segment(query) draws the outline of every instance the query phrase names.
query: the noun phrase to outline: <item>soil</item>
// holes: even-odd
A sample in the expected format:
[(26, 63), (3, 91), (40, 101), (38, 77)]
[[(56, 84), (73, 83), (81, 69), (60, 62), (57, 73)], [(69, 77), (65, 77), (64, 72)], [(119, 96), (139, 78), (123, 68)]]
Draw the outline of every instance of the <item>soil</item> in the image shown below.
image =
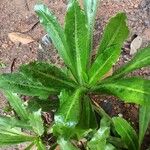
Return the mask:
[[(46, 34), (43, 29), (39, 23), (37, 18), (33, 10), (34, 6), (37, 2), (37, 0), (0, 0), (0, 63), (0, 73), (6, 73), (17, 70), (20, 65), (35, 60), (40, 60), (42, 59), (50, 61), (58, 65), (62, 65), (63, 64), (58, 55), (52, 46), (47, 45), (42, 37)], [(131, 31), (130, 36), (124, 47), (122, 49), (122, 54), (114, 70), (126, 62), (130, 60), (133, 56), (130, 55), (130, 45), (134, 37), (138, 36), (142, 37), (143, 42), (141, 47), (147, 46), (150, 42), (150, 1), (148, 0), (101, 0), (101, 3), (98, 9), (94, 34), (94, 50), (97, 47), (104, 28), (110, 17), (120, 11), (124, 11), (127, 13), (128, 21), (129, 26)], [(138, 106), (124, 103), (111, 96), (96, 96), (98, 95), (92, 97), (112, 116), (116, 116), (117, 115), (122, 116), (127, 119), (138, 129)], [(63, 24), (66, 7), (66, 0), (43, 0), (48, 6), (55, 14), (58, 18), (61, 24)], [(9, 39), (8, 34), (12, 32), (18, 32), (23, 34), (28, 35), (34, 39), (34, 42), (28, 44), (14, 43)], [(150, 68), (143, 68), (131, 74), (135, 76), (141, 75), (145, 78), (150, 78)], [(1, 92), (0, 97), (0, 114), (4, 114), (3, 109), (7, 106), (7, 102)], [(143, 149), (146, 149), (150, 142), (150, 135), (146, 136), (144, 144)], [(43, 46), (44, 43), (45, 50), (39, 48), (39, 44)], [(24, 149), (19, 147), (18, 149)], [(13, 63), (13, 68), (11, 67)]]

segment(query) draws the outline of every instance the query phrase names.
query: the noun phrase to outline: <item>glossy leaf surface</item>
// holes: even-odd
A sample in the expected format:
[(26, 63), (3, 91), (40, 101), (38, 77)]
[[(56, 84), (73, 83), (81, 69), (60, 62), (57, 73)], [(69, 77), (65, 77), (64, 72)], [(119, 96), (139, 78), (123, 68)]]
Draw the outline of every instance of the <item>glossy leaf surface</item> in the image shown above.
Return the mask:
[(106, 82), (95, 87), (94, 90), (96, 92), (101, 92), (114, 95), (115, 96), (116, 96), (122, 100), (126, 102), (134, 103), (144, 105), (149, 105), (150, 103), (150, 80), (147, 80), (139, 78), (127, 78), (125, 79), (121, 79), (115, 80), (111, 82)]
[(83, 1), (84, 7), (84, 8), (88, 22), (88, 26), (89, 34), (90, 37), (88, 37), (92, 40), (93, 39), (92, 35), (93, 35), (94, 24), (95, 22), (96, 14), (98, 6), (100, 0), (85, 0)]
[(10, 129), (0, 128), (0, 146), (10, 145), (17, 144), (21, 143), (26, 142), (34, 141), (35, 139), (35, 137), (27, 135), (21, 132), (19, 132), (16, 130)]
[(39, 111), (33, 112), (32, 115), (31, 113), (29, 117), (30, 121), (29, 119), (30, 124), (32, 127), (35, 133), (37, 133), (40, 137), (44, 132), (44, 130), (43, 121), (41, 117), (41, 110), (37, 110)]
[(125, 143), (129, 150), (138, 150), (138, 137), (135, 130), (133, 128), (127, 121), (122, 118), (118, 117), (114, 117), (113, 120), (115, 128), (117, 132), (121, 137), (122, 139)]
[(40, 139), (36, 140), (36, 142), (37, 150), (46, 150), (46, 147), (43, 143), (41, 139)]
[(25, 122), (20, 120), (15, 119), (17, 118), (11, 117), (1, 116), (0, 119), (0, 126), (2, 127), (9, 128), (20, 127), (20, 128), (32, 130), (32, 127)]
[(67, 141), (62, 138), (61, 137), (58, 141), (58, 143), (60, 146), (60, 150), (78, 150), (80, 149), (76, 148), (73, 144), (72, 145), (70, 141)]
[(102, 39), (97, 56), (89, 71), (89, 78), (90, 76), (89, 84), (93, 85), (105, 75), (111, 68), (113, 64), (117, 61), (120, 54), (123, 43), (128, 36), (129, 33), (128, 28), (126, 24), (126, 15), (123, 13), (119, 13), (114, 17), (112, 18), (106, 27)]
[(70, 95), (68, 99), (63, 100), (63, 104), (60, 107), (55, 115), (54, 119), (55, 121), (54, 133), (56, 130), (57, 134), (59, 134), (65, 136), (68, 138), (72, 133), (72, 128), (73, 130), (78, 123), (80, 118), (81, 106), (81, 99), (80, 99), (82, 95), (82, 89), (76, 89), (74, 93)]
[(129, 30), (127, 26), (126, 21), (127, 18), (125, 13), (118, 13), (117, 15), (111, 18), (106, 27), (104, 30), (104, 31), (101, 42), (100, 43), (98, 54), (98, 56), (101, 52), (102, 53), (108, 48), (114, 45), (117, 45), (118, 49), (122, 47), (123, 43), (127, 38), (129, 33)]
[(50, 94), (50, 93), (54, 93), (59, 92), (56, 89), (52, 88), (48, 88), (43, 86), (41, 83), (33, 81), (33, 80), (21, 73), (13, 73), (11, 74), (6, 74), (0, 75), (0, 89), (12, 91), (12, 92), (26, 95), (33, 96), (38, 96), (43, 98), (47, 98)]
[(96, 129), (98, 125), (97, 124), (95, 113), (92, 107), (92, 104), (90, 98), (88, 96), (84, 96), (83, 101), (82, 99), (82, 104), (81, 111), (80, 120), (78, 126), (80, 129)]
[(73, 60), (74, 60), (76, 64), (76, 68), (78, 75), (79, 82), (81, 83), (87, 78), (86, 76), (86, 72), (89, 55), (89, 48), (88, 31), (86, 17), (84, 13), (81, 9), (77, 0), (72, 0), (70, 1), (69, 2), (67, 12), (65, 19), (65, 32), (68, 43), (69, 46), (72, 51)]
[(21, 72), (30, 78), (35, 82), (40, 83), (45, 87), (49, 88), (53, 88), (59, 91), (63, 88), (71, 89), (72, 88), (75, 86), (75, 83), (68, 78), (65, 73), (64, 73), (58, 68), (53, 65), (47, 64), (49, 63), (32, 62), (32, 63), (25, 65), (23, 65), (20, 69)]
[(45, 112), (50, 112), (52, 110), (56, 110), (59, 106), (59, 101), (56, 99), (40, 99), (37, 97), (33, 97), (35, 98), (31, 98), (28, 102), (28, 108), (31, 112), (34, 111), (38, 111), (40, 109)]
[(5, 94), (7, 99), (12, 107), (20, 118), (22, 120), (28, 120), (29, 113), (27, 111), (25, 106), (23, 102), (19, 97), (18, 95), (13, 93), (9, 91), (5, 91)]
[(58, 22), (55, 16), (49, 11), (47, 6), (40, 4), (39, 4), (35, 6), (35, 11), (39, 17), (41, 23), (44, 27), (46, 31), (50, 37), (53, 43), (58, 51), (59, 54), (63, 59), (67, 66), (69, 66), (73, 72), (74, 74), (75, 72), (74, 67), (72, 59), (72, 56), (66, 40), (66, 39), (63, 29), (59, 23)]
[(115, 72), (114, 71), (114, 76), (111, 78), (118, 78), (123, 76), (130, 72), (134, 71), (135, 70), (143, 67), (150, 66), (150, 47), (147, 48), (145, 48), (138, 51), (140, 52), (137, 52), (131, 61), (130, 61), (124, 65)]
[(107, 141), (106, 140), (109, 136), (109, 127), (101, 127), (94, 135), (94, 137), (88, 142), (88, 146), (90, 149), (91, 150), (105, 150), (106, 149), (106, 145)]
[(148, 105), (144, 105), (146, 106), (141, 106), (139, 110), (139, 145), (141, 146), (143, 139), (149, 125), (150, 121), (150, 106)]
[(88, 28), (90, 31), (91, 33), (93, 31), (95, 20), (97, 10), (98, 4), (100, 0), (84, 0), (84, 9), (87, 17), (88, 23)]

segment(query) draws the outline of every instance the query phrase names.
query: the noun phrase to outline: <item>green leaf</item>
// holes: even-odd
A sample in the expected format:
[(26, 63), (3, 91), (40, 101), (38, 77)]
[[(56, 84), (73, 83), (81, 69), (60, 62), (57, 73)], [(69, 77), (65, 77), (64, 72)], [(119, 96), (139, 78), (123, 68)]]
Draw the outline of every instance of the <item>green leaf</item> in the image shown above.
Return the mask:
[(35, 6), (35, 11), (39, 17), (41, 23), (44, 27), (46, 31), (50, 37), (53, 43), (58, 51), (59, 54), (63, 59), (66, 64), (73, 72), (73, 74), (75, 73), (73, 60), (72, 59), (72, 55), (70, 49), (69, 49), (67, 41), (65, 36), (64, 31), (60, 24), (58, 22), (55, 16), (49, 11), (47, 6), (40, 4), (36, 5)]
[(55, 133), (53, 134), (57, 134), (65, 136), (67, 138), (71, 136), (72, 135), (72, 131), (78, 123), (80, 118), (81, 104), (81, 99), (80, 99), (83, 93), (83, 89), (79, 88), (80, 89), (75, 90), (73, 94), (72, 92), (72, 95), (70, 95), (69, 99), (66, 99), (62, 101), (65, 102), (61, 105), (54, 117), (55, 123), (55, 125), (53, 129)]
[(19, 120), (18, 120), (13, 117), (0, 116), (0, 125), (1, 127), (10, 128), (19, 127), (24, 129), (28, 129), (31, 130), (32, 129), (30, 125), (29, 126), (26, 122)]
[(5, 94), (7, 99), (12, 107), (20, 118), (22, 120), (28, 120), (29, 113), (27, 111), (25, 106), (23, 102), (19, 97), (18, 95), (9, 91), (5, 91)]
[(63, 90), (60, 92), (59, 99), (59, 104), (60, 102), (59, 107), (61, 107), (65, 102), (66, 101), (70, 98), (71, 92), (69, 91)]
[(40, 83), (45, 87), (49, 88), (53, 88), (59, 91), (65, 88), (70, 89), (74, 88), (75, 87), (75, 83), (70, 79), (66, 76), (66, 74), (61, 71), (62, 70), (58, 68), (53, 65), (47, 64), (49, 63), (39, 62), (32, 62), (32, 63), (25, 65), (21, 66), (20, 69), (21, 72), (30, 78), (35, 82), (39, 82)]
[(84, 8), (88, 22), (88, 28), (90, 32), (93, 32), (95, 20), (97, 10), (98, 4), (100, 0), (84, 0)]
[(104, 31), (101, 42), (100, 43), (98, 54), (103, 53), (107, 48), (112, 46), (113, 45), (117, 45), (118, 47), (118, 49), (122, 47), (123, 43), (127, 38), (129, 33), (129, 30), (127, 26), (126, 21), (127, 18), (125, 13), (118, 13), (117, 15), (111, 18)]
[(110, 131), (109, 127), (105, 126), (107, 127), (102, 127), (95, 133), (93, 137), (88, 143), (89, 144), (87, 144), (90, 149), (91, 150), (105, 150), (106, 149), (106, 145), (107, 141), (106, 141), (109, 136), (110, 132), (109, 129)]
[(140, 106), (139, 115), (139, 146), (141, 146), (143, 139), (149, 125), (150, 121), (150, 106), (148, 105), (144, 105), (146, 106)]
[(34, 147), (34, 142), (32, 143), (25, 148), (24, 150), (32, 150), (33, 145)]
[(138, 150), (138, 137), (136, 133), (136, 132), (127, 121), (122, 118), (118, 117), (114, 117), (113, 120), (115, 128), (118, 133), (121, 137), (122, 139), (125, 143), (129, 150)]
[(88, 135), (88, 133), (97, 128), (98, 126), (96, 118), (96, 115), (93, 109), (91, 101), (89, 97), (88, 96), (84, 96), (82, 100), (81, 109), (80, 119), (78, 124), (77, 125), (75, 129), (75, 134), (76, 134), (78, 139), (81, 139)]
[(42, 98), (47, 98), (52, 92), (53, 94), (59, 91), (55, 90), (57, 89), (52, 88), (48, 88), (43, 86), (41, 83), (37, 82), (34, 81), (27, 76), (26, 76), (22, 73), (13, 73), (11, 74), (6, 74), (0, 75), (0, 89), (12, 91), (12, 92), (26, 95), (33, 96), (38, 96)]
[(105, 74), (109, 71), (112, 66), (117, 60), (119, 56), (120, 52), (120, 48), (117, 47), (117, 45), (113, 46), (108, 47), (110, 48), (105, 49), (105, 51), (98, 56), (92, 65), (89, 71), (89, 76), (90, 78), (89, 83), (91, 86), (96, 84), (100, 79), (102, 79)]
[(86, 17), (84, 13), (81, 9), (77, 0), (71, 0), (68, 5), (67, 14), (66, 13), (65, 24), (65, 32), (67, 41), (69, 46), (72, 51), (73, 59), (75, 61), (77, 73), (78, 73), (79, 82), (82, 83), (87, 79), (86, 70), (89, 57), (89, 48), (88, 31)]
[(58, 143), (60, 146), (60, 150), (79, 150), (79, 149), (72, 145), (71, 142), (67, 141), (62, 138), (61, 137), (58, 141)]
[(93, 47), (92, 44), (93, 46), (93, 35), (94, 31), (93, 33), (95, 21), (96, 15), (97, 10), (98, 6), (100, 0), (86, 0), (82, 1), (84, 2), (84, 8), (88, 22), (88, 26), (89, 36), (89, 40), (91, 41), (90, 52)]
[(46, 146), (44, 144), (41, 139), (40, 139), (36, 140), (36, 142), (37, 150), (46, 150)]
[(139, 78), (135, 78), (131, 77), (133, 78), (120, 79), (109, 82), (107, 82), (100, 84), (99, 85), (94, 87), (93, 90), (95, 92), (101, 92), (109, 94), (114, 94), (112, 95), (116, 96), (126, 102), (139, 104), (144, 105), (149, 105), (150, 103), (150, 80), (147, 80)]
[(129, 33), (128, 28), (126, 25), (126, 16), (124, 13), (120, 13), (116, 15), (116, 16), (112, 18), (106, 27), (102, 39), (99, 49), (96, 59), (92, 65), (89, 71), (89, 78), (90, 76), (89, 84), (94, 85), (98, 80), (102, 79), (105, 74), (110, 70), (113, 64), (117, 61), (120, 54), (123, 43), (128, 36)]
[(24, 133), (16, 131), (18, 130), (11, 129), (7, 130), (4, 128), (0, 128), (0, 146), (10, 145), (17, 144), (25, 142), (31, 142), (35, 140), (35, 137), (27, 135)]
[(30, 124), (32, 127), (35, 133), (37, 133), (40, 137), (44, 132), (44, 130), (43, 121), (41, 117), (41, 110), (37, 110), (39, 111), (33, 112), (33, 113), (29, 115), (29, 120)]
[(40, 99), (37, 97), (33, 97), (35, 98), (31, 98), (28, 102), (28, 108), (31, 112), (36, 111), (38, 111), (41, 107), (42, 111), (46, 112), (50, 112), (51, 110), (55, 110), (59, 107), (59, 103), (57, 99), (56, 100), (54, 99), (55, 100), (51, 99)]
[(122, 67), (117, 70), (114, 73), (112, 77), (114, 80), (114, 78), (118, 78), (123, 76), (127, 74), (128, 73), (140, 68), (145, 67), (150, 65), (150, 47), (146, 48), (139, 50), (140, 51), (136, 53), (134, 57), (131, 61), (127, 63)]
[(108, 145), (107, 143), (105, 150), (117, 150), (113, 145), (109, 143)]
[(96, 129), (98, 127), (95, 114), (94, 110), (93, 110), (90, 98), (88, 96), (84, 96), (83, 101), (82, 99), (82, 103), (81, 112), (80, 119), (79, 123), (77, 127), (81, 129), (87, 130), (88, 129)]
[(112, 144), (120, 150), (121, 149), (127, 149), (127, 147), (122, 139), (121, 139), (117, 137), (113, 137), (111, 136), (108, 138), (108, 142)]

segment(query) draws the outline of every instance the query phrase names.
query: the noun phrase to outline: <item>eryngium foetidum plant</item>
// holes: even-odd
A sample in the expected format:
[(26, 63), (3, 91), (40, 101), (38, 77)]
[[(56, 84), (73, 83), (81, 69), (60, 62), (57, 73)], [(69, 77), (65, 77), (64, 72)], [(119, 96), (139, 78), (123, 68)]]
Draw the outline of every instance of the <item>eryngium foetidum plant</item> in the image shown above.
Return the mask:
[[(61, 69), (54, 65), (43, 62), (34, 62), (20, 66), (19, 71), (11, 74), (2, 74), (0, 77), (0, 88), (4, 91), (11, 92), (8, 99), (12, 97), (12, 92), (14, 93), (26, 95), (34, 97), (38, 97), (38, 99), (46, 99), (51, 95), (59, 95), (59, 105), (57, 105), (56, 111), (52, 128), (44, 132), (40, 115), (40, 111), (36, 111), (28, 114), (24, 111), (26, 122), (32, 129), (36, 135), (27, 137), (24, 141), (31, 141), (31, 146), (35, 144), (38, 148), (40, 143), (41, 149), (45, 149), (41, 141), (43, 140), (44, 133), (50, 132), (56, 137), (56, 141), (53, 146), (59, 144), (61, 150), (75, 150), (82, 146), (77, 142), (84, 138), (84, 141), (82, 147), (92, 150), (120, 149), (122, 148), (132, 150), (140, 149), (140, 147), (150, 120), (150, 80), (143, 79), (139, 77), (130, 77), (125, 75), (137, 69), (148, 66), (150, 65), (150, 47), (139, 50), (132, 59), (112, 74), (112, 76), (106, 78), (104, 77), (117, 61), (120, 55), (124, 41), (128, 38), (129, 32), (126, 22), (126, 17), (125, 13), (119, 13), (115, 16), (111, 18), (106, 27), (97, 49), (97, 53), (93, 61), (91, 59), (93, 44), (93, 32), (98, 0), (83, 0), (84, 9), (81, 9), (78, 0), (69, 0), (63, 27), (45, 5), (39, 4), (35, 6), (35, 10), (42, 24), (52, 41), (60, 56), (63, 60), (66, 66)], [(127, 103), (134, 103), (139, 105), (140, 109), (140, 113), (139, 118), (140, 122), (139, 127), (139, 137), (129, 123), (122, 118), (115, 117), (111, 119), (102, 109), (93, 105), (89, 97), (89, 93), (104, 94), (110, 94), (115, 96)], [(16, 130), (17, 137), (11, 132), (6, 138), (8, 142), (3, 142), (0, 140), (0, 145), (15, 144), (23, 141), (14, 141), (13, 137), (14, 135), (16, 140), (21, 133), (17, 134)], [(96, 118), (95, 110), (102, 116), (103, 116), (100, 125)], [(6, 139), (4, 138), (8, 131), (0, 133), (0, 138)], [(12, 106), (17, 102), (14, 99)], [(10, 128), (16, 127), (14, 124)], [(114, 133), (110, 135), (110, 130)], [(20, 111), (18, 115), (24, 112)], [(114, 139), (111, 135), (116, 136)], [(20, 107), (18, 104), (18, 110)]]

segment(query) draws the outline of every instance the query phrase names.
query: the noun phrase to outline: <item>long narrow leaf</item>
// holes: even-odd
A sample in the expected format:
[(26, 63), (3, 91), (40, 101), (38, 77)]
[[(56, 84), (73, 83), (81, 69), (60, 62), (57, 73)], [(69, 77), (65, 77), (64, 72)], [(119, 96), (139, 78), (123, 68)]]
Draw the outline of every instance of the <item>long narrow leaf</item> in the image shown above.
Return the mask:
[(72, 95), (67, 96), (68, 99), (63, 100), (64, 103), (62, 104), (61, 105), (54, 117), (55, 122), (54, 131), (55, 133), (53, 134), (57, 134), (67, 137), (67, 138), (71, 136), (72, 132), (72, 128), (73, 130), (78, 123), (80, 118), (80, 116), (81, 100), (82, 99), (80, 99), (82, 95), (83, 89), (80, 89), (80, 88), (76, 90), (75, 91)]
[(120, 48), (117, 47), (117, 45), (113, 45), (115, 46), (110, 46), (109, 48), (105, 49), (105, 51), (98, 56), (91, 67), (89, 71), (89, 75), (90, 79), (89, 78), (89, 83), (91, 86), (96, 84), (100, 79), (103, 79), (103, 77), (110, 69), (114, 63), (116, 63), (117, 60), (119, 56), (120, 52)]
[(140, 107), (139, 116), (139, 146), (141, 146), (143, 139), (149, 125), (150, 121), (150, 105), (144, 105), (146, 106), (142, 106)]
[(126, 21), (127, 17), (126, 17), (125, 13), (118, 13), (117, 15), (112, 18), (111, 18), (104, 31), (102, 39), (100, 43), (98, 54), (102, 53), (109, 47), (113, 45), (118, 45), (118, 49), (120, 48), (121, 50), (121, 47), (128, 36), (129, 32), (129, 30), (127, 26)]
[(41, 139), (37, 139), (36, 142), (37, 150), (46, 150), (46, 146), (44, 144)]
[(88, 23), (89, 38), (90, 42), (90, 52), (93, 47), (92, 44), (93, 46), (93, 33), (95, 21), (96, 15), (97, 10), (99, 3), (100, 0), (84, 0), (84, 8), (86, 15)]
[(33, 112), (33, 113), (29, 115), (29, 120), (30, 124), (32, 127), (35, 133), (37, 133), (40, 137), (44, 132), (44, 130), (43, 121), (41, 117), (41, 110), (37, 110), (39, 111)]
[(90, 149), (91, 150), (105, 150), (106, 149), (106, 145), (107, 141), (106, 141), (109, 135), (109, 127), (101, 127), (94, 135), (94, 137), (88, 142), (88, 146)]
[(22, 120), (28, 120), (29, 113), (27, 111), (25, 106), (23, 102), (19, 97), (18, 95), (13, 93), (9, 91), (5, 91), (5, 94), (7, 99), (12, 107), (20, 118)]
[(122, 139), (125, 143), (129, 150), (138, 150), (138, 137), (135, 130), (133, 129), (127, 121), (122, 118), (118, 117), (114, 117), (113, 120), (115, 128), (118, 133), (121, 137)]
[(34, 146), (34, 142), (32, 143), (25, 148), (24, 150), (32, 150), (33, 146)]
[(107, 144), (105, 150), (118, 150), (111, 144)]
[(35, 140), (35, 137), (27, 135), (21, 132), (10, 130), (0, 129), (0, 146), (10, 145), (17, 144), (25, 142), (30, 142), (31, 140), (31, 142)]
[(77, 132), (75, 132), (77, 136), (78, 139), (81, 139), (85, 137), (90, 132), (98, 127), (98, 124), (96, 119), (96, 115), (92, 106), (92, 104), (90, 98), (88, 96), (84, 96), (82, 100), (81, 109), (80, 117), (79, 122), (76, 127), (75, 130)]
[(70, 79), (58, 68), (54, 66), (47, 63), (41, 62), (32, 62), (32, 63), (25, 65), (21, 66), (20, 68), (20, 72), (21, 72), (30, 78), (35, 82), (37, 82), (41, 83), (44, 87), (57, 89), (59, 91), (63, 89), (61, 88), (66, 88), (70, 89), (74, 87), (75, 87), (75, 83)]
[(127, 74), (128, 73), (140, 68), (145, 67), (150, 65), (150, 47), (147, 48), (146, 48), (139, 50), (139, 51), (130, 62), (126, 63), (123, 67), (119, 68), (116, 72), (115, 71), (112, 77), (113, 78), (118, 78), (123, 76)]
[(40, 4), (36, 5), (35, 6), (35, 10), (37, 14), (39, 17), (41, 23), (44, 27), (46, 31), (49, 35), (56, 48), (57, 49), (59, 54), (63, 59), (67, 66), (69, 66), (73, 72), (74, 73), (75, 73), (72, 57), (70, 50), (67, 43), (65, 35), (63, 29), (58, 22), (55, 16), (49, 11), (47, 6)]
[(60, 146), (60, 150), (80, 150), (77, 148), (73, 145), (72, 145), (70, 141), (67, 141), (62, 138), (61, 137), (58, 141), (58, 143)]
[(31, 130), (32, 129), (30, 125), (29, 126), (26, 122), (19, 120), (18, 120), (13, 117), (11, 117), (1, 116), (0, 119), (0, 125), (1, 127), (10, 128), (19, 127), (24, 129), (28, 129)]
[(128, 78), (124, 79), (121, 79), (110, 82), (106, 82), (97, 86), (94, 88), (92, 89), (96, 92), (102, 92), (110, 94), (114, 94), (113, 95), (118, 97), (123, 100), (123, 101), (128, 102), (144, 105), (149, 105), (150, 103), (150, 80), (147, 80), (139, 78)]
[(40, 109), (45, 112), (50, 112), (52, 110), (57, 110), (59, 105), (59, 100), (57, 99), (54, 100), (52, 99), (47, 98), (49, 99), (40, 99), (37, 97), (33, 97), (35, 98), (31, 98), (28, 102), (28, 106), (27, 107), (29, 111), (30, 109), (30, 112), (37, 111)]
[(89, 84), (93, 85), (94, 84), (104, 76), (111, 68), (114, 63), (116, 63), (117, 60), (120, 54), (123, 43), (128, 36), (129, 33), (128, 28), (126, 24), (126, 16), (124, 13), (120, 13), (118, 14), (112, 18), (106, 27), (102, 39), (97, 56), (96, 60), (94, 62), (89, 71), (89, 78), (90, 76)]
[(100, 128), (100, 130), (99, 128), (97, 132), (96, 130), (96, 132), (93, 136), (91, 140), (87, 143), (87, 145), (90, 149), (91, 150), (105, 150), (110, 146), (107, 144), (107, 140), (110, 134), (110, 123), (108, 119), (104, 117), (101, 119)]
[(32, 80), (28, 77), (21, 73), (14, 73), (12, 74), (6, 74), (0, 75), (0, 89), (12, 91), (12, 92), (26, 95), (33, 96), (38, 96), (42, 98), (47, 98), (52, 92), (54, 93), (59, 92), (56, 89), (52, 88), (48, 88), (43, 86), (40, 82), (36, 82)]
[(81, 112), (80, 119), (79, 123), (77, 127), (83, 129), (96, 129), (98, 127), (97, 124), (95, 113), (92, 107), (91, 101), (89, 97), (88, 96), (84, 96), (83, 101), (82, 99), (82, 103)]
[(76, 69), (78, 73), (79, 82), (82, 83), (83, 81), (83, 80), (87, 79), (86, 74), (86, 69), (88, 61), (89, 55), (89, 48), (88, 31), (86, 17), (84, 13), (81, 9), (77, 0), (71, 0), (69, 3), (65, 20), (65, 32), (69, 47), (72, 49), (72, 55), (74, 56), (74, 60), (76, 64)]

